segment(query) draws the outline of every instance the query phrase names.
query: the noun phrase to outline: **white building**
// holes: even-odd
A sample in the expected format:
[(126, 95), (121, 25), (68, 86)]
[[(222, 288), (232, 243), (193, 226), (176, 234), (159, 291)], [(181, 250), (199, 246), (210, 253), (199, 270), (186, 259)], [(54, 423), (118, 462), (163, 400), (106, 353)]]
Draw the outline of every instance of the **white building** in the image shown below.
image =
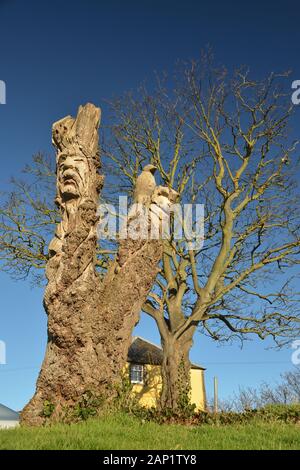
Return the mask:
[(0, 404), (0, 429), (10, 428), (15, 427), (19, 425), (19, 414), (5, 406)]

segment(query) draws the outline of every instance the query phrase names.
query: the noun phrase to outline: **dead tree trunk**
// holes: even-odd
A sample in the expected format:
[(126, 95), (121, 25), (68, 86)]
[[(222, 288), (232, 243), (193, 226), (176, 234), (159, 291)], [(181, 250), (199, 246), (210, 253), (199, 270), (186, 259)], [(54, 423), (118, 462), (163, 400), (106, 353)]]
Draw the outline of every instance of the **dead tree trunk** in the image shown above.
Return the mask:
[(45, 358), (39, 375), (35, 394), (22, 413), (22, 422), (32, 425), (44, 424), (45, 418), (45, 405), (51, 404), (51, 420), (59, 420), (68, 407), (73, 407), (86, 391), (107, 396), (120, 379), (122, 370), (125, 365), (132, 329), (138, 320), (140, 312), (158, 272), (158, 264), (162, 255), (161, 241), (123, 239), (120, 248), (123, 254), (122, 267), (115, 260), (102, 283), (95, 269), (97, 241), (97, 204), (104, 177), (99, 175), (98, 130), (101, 111), (90, 103), (79, 109), (76, 119), (68, 116), (53, 125), (53, 142), (57, 152), (57, 203), (61, 212), (61, 221), (49, 246), (49, 259), (46, 270), (48, 282), (44, 298), (44, 305), (48, 318), (48, 342)]

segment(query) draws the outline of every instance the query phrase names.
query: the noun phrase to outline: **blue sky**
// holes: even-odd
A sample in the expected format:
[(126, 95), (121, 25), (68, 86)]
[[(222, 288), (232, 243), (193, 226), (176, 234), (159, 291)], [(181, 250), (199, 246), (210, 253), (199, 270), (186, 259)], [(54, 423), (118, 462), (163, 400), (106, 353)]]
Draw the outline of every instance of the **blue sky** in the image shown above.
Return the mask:
[[(293, 70), (291, 80), (300, 79), (300, 62), (299, 55), (300, 33), (297, 2), (281, 2), (253, 1), (245, 5), (240, 2), (202, 2), (195, 0), (176, 1), (162, 0), (124, 1), (110, 0), (44, 1), (0, 0), (0, 79), (7, 83), (7, 105), (0, 105), (0, 153), (1, 159), (0, 190), (8, 188), (10, 176), (18, 173), (37, 151), (52, 152), (50, 136), (51, 123), (67, 114), (75, 113), (78, 105), (90, 101), (103, 107), (106, 100), (127, 90), (134, 89), (145, 79), (151, 80), (154, 71), (171, 71), (177, 59), (195, 58), (207, 44), (212, 45), (217, 61), (230, 67), (246, 64), (259, 76), (272, 71)], [(19, 410), (33, 394), (35, 381), (44, 352), (46, 339), (46, 319), (42, 306), (42, 290), (31, 288), (28, 282), (13, 282), (7, 275), (0, 273), (0, 339), (7, 343), (7, 365), (0, 365), (0, 402)], [(207, 367), (207, 392), (212, 393), (212, 379), (215, 374), (219, 377), (221, 398), (228, 396), (241, 385), (256, 385), (263, 381), (275, 382), (281, 372), (291, 367), (291, 348), (278, 352), (264, 349), (271, 345), (257, 340), (246, 343), (242, 350), (236, 345), (220, 346), (202, 337), (196, 337), (191, 358)], [(158, 343), (158, 335), (151, 319), (143, 316), (136, 333)], [(296, 115), (300, 117), (300, 105)]]

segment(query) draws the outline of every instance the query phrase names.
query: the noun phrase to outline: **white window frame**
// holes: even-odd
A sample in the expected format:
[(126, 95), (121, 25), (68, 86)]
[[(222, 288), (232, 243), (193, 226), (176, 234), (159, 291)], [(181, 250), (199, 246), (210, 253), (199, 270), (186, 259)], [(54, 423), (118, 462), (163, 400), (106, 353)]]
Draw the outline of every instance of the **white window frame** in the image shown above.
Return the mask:
[[(140, 364), (131, 364), (130, 367), (130, 383), (137, 384), (144, 384), (144, 366)], [(139, 375), (140, 373), (141, 375), (141, 380), (137, 379), (136, 380), (132, 379), (132, 372), (134, 372)]]

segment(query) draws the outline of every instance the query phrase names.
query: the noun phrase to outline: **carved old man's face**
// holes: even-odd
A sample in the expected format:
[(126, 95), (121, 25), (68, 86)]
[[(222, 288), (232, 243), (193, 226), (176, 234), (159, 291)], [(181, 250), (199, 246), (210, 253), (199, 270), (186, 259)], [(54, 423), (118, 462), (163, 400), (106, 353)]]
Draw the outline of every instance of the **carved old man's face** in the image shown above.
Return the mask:
[(84, 194), (84, 188), (87, 184), (88, 174), (89, 176), (89, 171), (87, 159), (83, 156), (79, 155), (65, 155), (61, 154), (58, 159), (58, 165), (57, 169), (59, 190), (62, 196), (65, 200), (68, 199), (78, 198)]

